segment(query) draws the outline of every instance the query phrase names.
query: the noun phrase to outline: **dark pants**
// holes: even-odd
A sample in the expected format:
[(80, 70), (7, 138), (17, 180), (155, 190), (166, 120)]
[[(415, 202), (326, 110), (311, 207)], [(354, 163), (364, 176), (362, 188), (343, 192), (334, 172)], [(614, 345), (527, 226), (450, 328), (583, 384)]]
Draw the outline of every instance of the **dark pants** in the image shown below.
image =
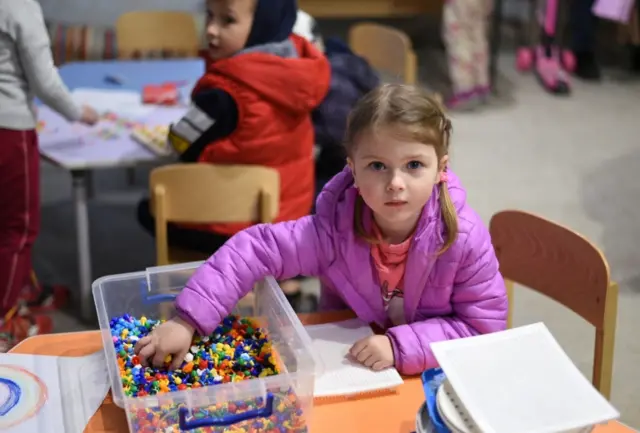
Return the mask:
[(597, 18), (592, 14), (591, 10), (594, 4), (594, 0), (572, 0), (570, 8), (570, 22), (572, 39), (570, 48), (576, 53), (595, 52), (597, 24)]
[(28, 283), (32, 267), (31, 258), (32, 247), (38, 234), (40, 222), (39, 183), (39, 157), (37, 133), (33, 130), (12, 130), (0, 128), (0, 314), (3, 316), (16, 304), (23, 289)]
[[(167, 229), (168, 245), (185, 249), (201, 252), (205, 254), (212, 254), (222, 246), (229, 238), (228, 236), (205, 231), (183, 228), (169, 222)], [(150, 211), (149, 203), (149, 199), (142, 199), (138, 205), (137, 213), (139, 224), (148, 232), (155, 237), (155, 220)]]

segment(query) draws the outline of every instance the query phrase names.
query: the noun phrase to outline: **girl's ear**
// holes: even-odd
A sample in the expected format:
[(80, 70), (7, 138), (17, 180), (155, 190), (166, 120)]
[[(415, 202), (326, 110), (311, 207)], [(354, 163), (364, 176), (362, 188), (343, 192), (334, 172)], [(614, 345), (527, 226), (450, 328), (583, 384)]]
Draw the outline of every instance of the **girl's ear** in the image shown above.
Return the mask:
[(353, 160), (349, 157), (347, 157), (346, 161), (348, 165), (352, 172), (354, 172), (354, 167)]
[(449, 180), (447, 179), (446, 168), (447, 170), (449, 160), (448, 155), (444, 155), (440, 160), (439, 162), (438, 175), (437, 183), (438, 183)]
[(357, 183), (355, 172), (355, 166), (352, 159), (349, 157), (347, 157), (346, 161), (352, 173), (352, 175), (354, 178), (354, 183), (356, 187), (357, 188), (358, 188)]

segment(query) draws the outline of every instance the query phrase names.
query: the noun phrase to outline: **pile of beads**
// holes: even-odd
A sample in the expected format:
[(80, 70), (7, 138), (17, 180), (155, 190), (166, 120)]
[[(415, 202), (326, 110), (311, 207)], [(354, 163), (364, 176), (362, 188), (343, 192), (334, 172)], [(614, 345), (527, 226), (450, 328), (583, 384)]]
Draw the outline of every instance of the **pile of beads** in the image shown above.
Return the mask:
[(161, 322), (144, 317), (136, 318), (126, 314), (111, 319), (110, 326), (125, 396), (140, 397), (230, 382), (234, 382), (273, 375), (279, 373), (272, 351), (271, 342), (267, 340), (266, 333), (251, 319), (230, 315), (207, 337), (195, 336), (191, 347), (179, 369), (171, 371), (168, 368), (171, 362), (170, 355), (164, 361), (164, 366), (160, 368), (142, 366), (140, 360), (134, 353), (134, 348), (138, 340), (146, 336)]

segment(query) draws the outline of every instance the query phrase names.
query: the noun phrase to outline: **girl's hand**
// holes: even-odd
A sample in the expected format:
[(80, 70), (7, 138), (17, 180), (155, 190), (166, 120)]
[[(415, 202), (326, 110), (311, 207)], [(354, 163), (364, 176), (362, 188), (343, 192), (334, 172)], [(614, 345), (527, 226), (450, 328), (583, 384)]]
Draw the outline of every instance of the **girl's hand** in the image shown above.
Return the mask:
[(134, 349), (134, 353), (140, 358), (142, 365), (148, 365), (150, 359), (153, 366), (158, 367), (162, 367), (168, 354), (172, 356), (170, 369), (176, 369), (180, 367), (191, 345), (194, 332), (194, 328), (189, 324), (180, 318), (176, 317), (162, 324), (156, 328), (147, 336), (139, 340)]
[(394, 365), (394, 357), (392, 345), (389, 337), (382, 335), (373, 335), (360, 340), (353, 345), (349, 352), (352, 357), (365, 366), (375, 371), (379, 371)]
[(84, 105), (86, 106), (82, 106), (82, 112), (80, 120), (80, 122), (84, 123), (88, 125), (93, 125), (99, 121), (99, 115), (92, 107)]

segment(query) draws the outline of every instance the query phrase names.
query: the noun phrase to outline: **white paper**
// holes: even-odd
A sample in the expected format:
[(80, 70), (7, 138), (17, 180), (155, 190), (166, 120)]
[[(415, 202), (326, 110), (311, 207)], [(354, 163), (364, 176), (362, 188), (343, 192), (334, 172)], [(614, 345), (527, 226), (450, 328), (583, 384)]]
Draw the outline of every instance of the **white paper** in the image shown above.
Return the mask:
[(430, 344), (433, 352), (456, 394), (482, 433), (557, 433), (605, 422), (619, 417), (618, 411), (603, 397), (599, 394), (566, 355), (544, 324), (538, 323), (497, 333)]
[(312, 340), (312, 350), (320, 358), (324, 372), (315, 378), (314, 397), (345, 396), (386, 389), (393, 389), (403, 384), (403, 380), (395, 368), (390, 368), (382, 371), (376, 372), (352, 360), (347, 356), (350, 349), (354, 343), (373, 334), (370, 326), (358, 319), (319, 325), (311, 325), (305, 327)]
[(101, 405), (109, 389), (107, 369), (103, 350), (84, 357), (65, 357), (17, 354), (0, 354), (0, 431), (8, 433), (57, 432), (74, 433), (82, 433), (91, 417)]
[(107, 112), (112, 112), (124, 117), (131, 117), (138, 119), (149, 115), (154, 109), (153, 105), (142, 103), (142, 97), (139, 92), (126, 90), (109, 90), (90, 88), (76, 88), (71, 93), (72, 97), (77, 104), (82, 105), (88, 105), (94, 108), (98, 113), (103, 114)]
[(91, 418), (101, 406), (110, 388), (109, 376), (104, 351), (100, 350), (92, 354), (81, 357), (60, 357), (61, 373), (61, 391), (65, 420), (65, 433), (83, 433)]

